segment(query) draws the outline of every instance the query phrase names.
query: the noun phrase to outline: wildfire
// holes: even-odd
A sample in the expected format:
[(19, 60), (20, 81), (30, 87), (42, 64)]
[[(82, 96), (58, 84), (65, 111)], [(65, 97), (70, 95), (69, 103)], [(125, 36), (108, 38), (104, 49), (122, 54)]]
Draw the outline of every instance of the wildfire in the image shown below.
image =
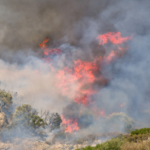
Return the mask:
[[(111, 51), (108, 55), (101, 57), (98, 58), (96, 57), (93, 62), (79, 60), (79, 59), (74, 61), (72, 67), (66, 67), (63, 69), (58, 71), (55, 76), (56, 80), (56, 84), (55, 86), (60, 90), (63, 95), (67, 96), (73, 86), (76, 94), (73, 99), (76, 103), (85, 105), (86, 106), (90, 105), (90, 102), (94, 100), (90, 97), (98, 91), (94, 89), (92, 85), (97, 82), (101, 83), (99, 86), (99, 88), (107, 84), (108, 80), (101, 73), (101, 65), (103, 64), (108, 65), (118, 57), (118, 58), (124, 55), (124, 54), (128, 49), (128, 47), (124, 47), (122, 44), (133, 38), (133, 36), (126, 37), (122, 37), (121, 33), (119, 32), (108, 32), (108, 33), (101, 35), (100, 35), (96, 38), (99, 42), (99, 45), (103, 45), (103, 46), (109, 42), (116, 46), (116, 50), (111, 50)], [(56, 48), (57, 49), (47, 49), (46, 44), (49, 40), (50, 39), (46, 39), (40, 44), (39, 45), (43, 51), (43, 52), (46, 57), (44, 59), (47, 63), (50, 62), (49, 65), (51, 68), (51, 70), (54, 70), (51, 60), (53, 58), (49, 57), (55, 54), (61, 54), (61, 50)], [(66, 132), (72, 133), (71, 132), (79, 130), (78, 121), (76, 118), (75, 120), (71, 118), (67, 120), (62, 116), (62, 122), (66, 127), (65, 133)], [(103, 117), (106, 115), (104, 110), (103, 109), (101, 110), (96, 110), (95, 114), (97, 114)], [(125, 104), (125, 103), (120, 105), (121, 109)]]
[(59, 71), (56, 75), (57, 83), (56, 85), (60, 90), (63, 89), (63, 92), (61, 92), (65, 95), (68, 94), (69, 89), (71, 89), (71, 86), (75, 84), (77, 85), (77, 90), (76, 88), (77, 94), (78, 95), (74, 98), (75, 102), (85, 104), (89, 103), (88, 102), (88, 96), (94, 93), (95, 92), (94, 90), (89, 88), (87, 89), (82, 89), (83, 86), (87, 84), (91, 84), (95, 82), (97, 78), (95, 77), (95, 73), (98, 71), (100, 71), (100, 69), (97, 65), (96, 63), (92, 62), (87, 62), (79, 60), (75, 61), (74, 60), (74, 65), (71, 69), (65, 68), (64, 69)]
[(72, 133), (74, 131), (78, 131), (79, 129), (78, 123), (76, 118), (75, 120), (73, 119), (72, 118), (67, 120), (68, 119), (65, 119), (62, 115), (61, 117), (63, 126), (64, 124), (66, 129), (65, 128), (65, 132)]
[(40, 48), (44, 50), (44, 55), (48, 56), (48, 55), (56, 53), (56, 54), (60, 54), (61, 52), (61, 50), (59, 49), (49, 49), (46, 47), (46, 43), (50, 40), (46, 38), (40, 45), (39, 43)]
[(46, 45), (46, 43), (50, 40), (47, 38), (40, 44), (39, 45), (41, 49), (42, 49), (45, 56), (47, 56), (47, 58), (43, 58), (43, 59), (46, 63), (49, 63), (49, 68), (50, 67), (53, 72), (54, 70), (54, 68), (51, 62), (50, 64), (49, 62), (53, 60), (48, 57), (50, 55), (57, 54), (61, 54), (61, 49), (55, 48), (57, 49), (48, 49)]
[(122, 37), (120, 32), (108, 32), (108, 33), (101, 35), (100, 35), (96, 38), (99, 40), (99, 44), (102, 45), (106, 44), (107, 42), (108, 44), (108, 39), (111, 43), (116, 44), (121, 44), (128, 41), (129, 39), (130, 41), (133, 37), (134, 36), (128, 37)]

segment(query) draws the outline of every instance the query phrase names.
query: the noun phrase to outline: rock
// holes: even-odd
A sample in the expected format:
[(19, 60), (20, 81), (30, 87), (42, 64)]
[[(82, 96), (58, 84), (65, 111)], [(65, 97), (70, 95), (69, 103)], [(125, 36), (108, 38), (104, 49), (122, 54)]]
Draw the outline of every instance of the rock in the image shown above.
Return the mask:
[(0, 115), (0, 129), (2, 129), (2, 128), (7, 126), (8, 125), (8, 121), (6, 116), (4, 112), (1, 112)]

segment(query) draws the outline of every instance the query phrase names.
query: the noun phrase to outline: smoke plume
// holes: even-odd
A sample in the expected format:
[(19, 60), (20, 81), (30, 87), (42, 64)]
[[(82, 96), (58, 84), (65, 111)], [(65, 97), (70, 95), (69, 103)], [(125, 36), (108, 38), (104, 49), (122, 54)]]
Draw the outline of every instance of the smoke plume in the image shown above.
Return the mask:
[[(39, 110), (44, 109), (52, 111), (56, 111), (63, 115), (66, 119), (78, 119), (78, 125), (93, 130), (93, 132), (105, 130), (103, 119), (97, 120), (97, 119), (106, 117), (115, 112), (124, 112), (137, 121), (141, 121), (140, 126), (147, 126), (150, 122), (147, 118), (150, 104), (149, 95), (150, 84), (149, 79), (150, 73), (149, 69), (150, 59), (149, 50), (150, 46), (149, 42), (150, 36), (150, 23), (149, 19), (150, 11), (150, 0), (145, 0), (141, 1), (137, 0), (86, 0), (81, 1), (77, 0), (72, 1), (66, 0), (12, 0), (11, 1), (1, 0), (0, 3), (0, 67), (0, 88), (9, 91), (18, 92), (21, 98), (13, 101), (18, 104), (28, 103)], [(129, 37), (129, 41), (123, 44), (123, 48), (129, 48), (124, 53), (118, 54), (116, 59), (107, 65), (106, 60), (101, 63), (94, 58), (106, 58), (110, 54), (114, 55), (117, 53), (111, 53), (111, 50), (116, 50), (117, 46), (112, 45), (111, 40), (105, 45), (99, 43), (98, 39), (95, 39), (100, 35), (104, 35), (107, 33), (121, 33), (122, 37)], [(78, 82), (76, 73), (69, 74), (73, 70), (65, 68), (72, 68), (73, 64), (78, 65), (81, 61), (88, 62), (93, 62), (91, 66), (97, 66), (91, 71), (96, 79), (85, 84)], [(84, 93), (77, 94), (79, 89), (87, 92), (91, 88), (88, 106), (83, 99), (81, 104), (78, 99)], [(82, 114), (82, 109), (87, 109), (95, 115), (91, 118), (91, 122), (87, 122), (88, 126), (83, 123), (82, 119), (84, 120), (87, 116)], [(50, 51), (46, 52), (38, 45), (46, 39), (50, 39), (45, 44), (47, 49), (53, 49), (54, 54), (49, 57)], [(62, 76), (56, 74), (64, 69), (67, 77), (63, 78), (62, 86), (58, 85), (61, 81)], [(69, 85), (69, 89), (63, 88), (65, 84)], [(97, 124), (101, 123), (101, 129), (98, 129)], [(86, 81), (81, 78), (79, 79), (84, 82)], [(61, 50), (61, 54), (57, 53)], [(53, 72), (52, 67), (55, 69)], [(71, 80), (73, 77), (73, 83)], [(70, 80), (72, 84), (70, 86)]]

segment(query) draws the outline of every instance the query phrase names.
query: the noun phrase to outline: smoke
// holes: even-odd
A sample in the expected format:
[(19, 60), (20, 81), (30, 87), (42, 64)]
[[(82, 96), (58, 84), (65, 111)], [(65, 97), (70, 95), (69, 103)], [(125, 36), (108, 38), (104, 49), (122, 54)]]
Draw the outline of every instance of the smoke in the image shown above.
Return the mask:
[(109, 111), (120, 103), (127, 103), (122, 109), (130, 116), (131, 116), (137, 120), (144, 120), (144, 123), (149, 123), (149, 120), (147, 120), (147, 115), (144, 114), (143, 110), (149, 110), (148, 106), (149, 104), (149, 96), (146, 94), (149, 88), (149, 84), (148, 80), (149, 72), (148, 66), (149, 62), (149, 44), (148, 40), (150, 35), (149, 34), (149, 29), (148, 27), (150, 22), (146, 19), (150, 13), (148, 9), (147, 9), (150, 3), (148, 1), (144, 1), (144, 3), (132, 1), (129, 2), (129, 7), (122, 2), (115, 5), (115, 7), (111, 6), (109, 8), (102, 12), (101, 18), (106, 18), (112, 22), (116, 29), (122, 33), (129, 34), (134, 34), (134, 38), (130, 44), (129, 50), (125, 56), (111, 64), (108, 69), (108, 66), (104, 72), (107, 74), (111, 74), (112, 80), (111, 79), (108, 87), (102, 89), (99, 93), (98, 97), (99, 101), (99, 105), (101, 105), (101, 100), (107, 107)]
[[(76, 82), (71, 86), (67, 95), (62, 95), (61, 90), (55, 86), (56, 72), (52, 72), (49, 66), (41, 59), (44, 57), (43, 52), (38, 45), (46, 38), (50, 38), (47, 44), (49, 48), (60, 48), (62, 52), (61, 56), (52, 56), (54, 66), (57, 71), (63, 68), (72, 66), (74, 60), (93, 61), (95, 57), (107, 55), (113, 47), (109, 44), (105, 46), (99, 45), (96, 37), (100, 34), (117, 31), (121, 32), (124, 37), (134, 35), (133, 39), (128, 43), (129, 49), (125, 55), (108, 65), (103, 66), (99, 74), (104, 76), (108, 81), (101, 87), (101, 83), (94, 83), (93, 88), (101, 88), (92, 98), (96, 101), (86, 108), (92, 111), (98, 108), (100, 112), (101, 119), (91, 116), (91, 122), (87, 123), (86, 129), (82, 130), (81, 133), (92, 131), (95, 133), (105, 131), (108, 129), (102, 119), (114, 112), (124, 112), (131, 117), (140, 122), (139, 126), (148, 126), (150, 122), (147, 118), (149, 110), (149, 89), (150, 85), (149, 80), (150, 73), (149, 69), (150, 59), (149, 50), (150, 46), (149, 42), (150, 36), (150, 23), (149, 19), (150, 12), (149, 8), (150, 4), (149, 0), (138, 1), (140, 0), (126, 0), (122, 1), (116, 0), (94, 0), (96, 1), (88, 0), (77, 1), (62, 0), (13, 0), (9, 1), (0, 0), (0, 43), (1, 47), (0, 56), (0, 88), (9, 91), (19, 92), (20, 97), (25, 97), (13, 101), (19, 105), (25, 103), (31, 104), (35, 109), (46, 109), (52, 111), (56, 111), (64, 115), (67, 119), (71, 118), (79, 120), (79, 124), (85, 126), (82, 120), (86, 119), (80, 113), (85, 107), (77, 104), (73, 102), (74, 95), (78, 92), (76, 89), (78, 85)], [(68, 74), (68, 79), (72, 77)], [(83, 88), (86, 88), (90, 85), (87, 85)]]
[(54, 44), (56, 40), (65, 39), (71, 43), (78, 43), (78, 37), (82, 36), (81, 31), (83, 27), (79, 27), (79, 30), (74, 27), (78, 26), (78, 22), (82, 21), (83, 17), (96, 17), (106, 4), (102, 1), (100, 6), (96, 5), (100, 2), (95, 0), (94, 4), (91, 0), (85, 1), (72, 1), (67, 0), (63, 1), (45, 0), (41, 1), (33, 0), (23, 0), (19, 1), (17, 0), (7, 1), (2, 0), (0, 3), (1, 8), (0, 15), (1, 36), (0, 40), (1, 46), (5, 47), (14, 51), (18, 51), (24, 48), (34, 48), (34, 49), (38, 48), (38, 45), (44, 38), (49, 37), (51, 42), (49, 43)]

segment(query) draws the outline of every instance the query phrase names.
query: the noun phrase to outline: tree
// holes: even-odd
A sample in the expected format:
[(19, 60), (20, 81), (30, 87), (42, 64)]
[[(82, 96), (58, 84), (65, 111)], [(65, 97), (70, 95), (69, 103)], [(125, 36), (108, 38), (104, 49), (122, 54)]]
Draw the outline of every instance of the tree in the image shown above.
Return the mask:
[(62, 121), (62, 120), (59, 114), (57, 113), (51, 113), (48, 111), (43, 111), (45, 112), (41, 111), (40, 113), (40, 117), (44, 120), (45, 123), (46, 121), (47, 126), (51, 129), (49, 130), (53, 130), (59, 128)]
[(8, 110), (8, 109), (12, 104), (13, 103), (12, 99), (12, 95), (10, 93), (0, 90), (0, 105), (2, 110), (4, 111)]
[(18, 125), (31, 127), (35, 128), (44, 127), (46, 124), (43, 119), (39, 117), (37, 111), (30, 106), (32, 105), (24, 104), (22, 106), (18, 106), (15, 110), (15, 112), (13, 116), (13, 125), (16, 126)]
[[(27, 114), (32, 113), (33, 113), (31, 105), (25, 104), (21, 105), (23, 106), (18, 106), (15, 110), (14, 117), (21, 117)], [(36, 113), (35, 111), (34, 113)], [(32, 111), (32, 112), (31, 113), (31, 111)]]
[(52, 121), (53, 123), (53, 127), (51, 128), (55, 129), (59, 128), (62, 121), (62, 120), (59, 114), (57, 113), (56, 112), (53, 116)]
[(34, 128), (44, 127), (46, 124), (43, 119), (36, 115), (35, 114), (32, 120), (32, 123)]

